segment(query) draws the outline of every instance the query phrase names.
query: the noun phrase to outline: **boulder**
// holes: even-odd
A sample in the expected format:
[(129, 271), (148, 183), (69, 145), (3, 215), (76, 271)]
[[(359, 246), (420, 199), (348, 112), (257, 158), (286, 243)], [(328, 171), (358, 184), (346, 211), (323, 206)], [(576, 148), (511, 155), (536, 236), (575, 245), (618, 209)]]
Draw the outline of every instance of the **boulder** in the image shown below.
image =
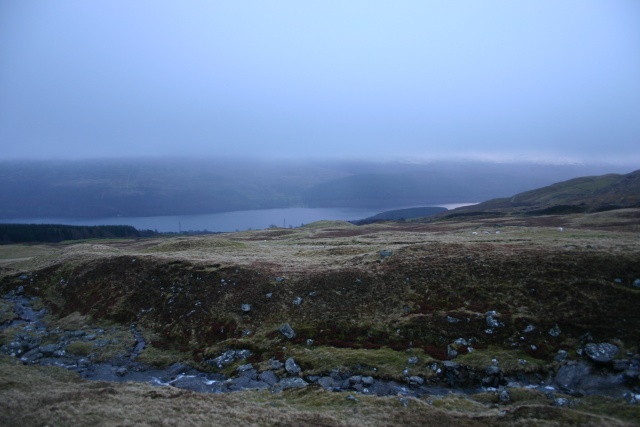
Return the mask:
[(295, 338), (296, 335), (293, 329), (288, 323), (283, 324), (278, 330), (287, 338), (290, 339)]
[(489, 328), (495, 328), (500, 327), (505, 325), (503, 324), (496, 319), (494, 318), (497, 314), (497, 312), (492, 310), (486, 313), (486, 323)]
[(274, 372), (269, 370), (261, 373), (259, 379), (260, 377), (260, 380), (268, 384), (270, 387), (276, 384), (279, 380), (277, 376), (273, 373)]
[(411, 376), (408, 378), (408, 382), (412, 385), (416, 385), (420, 386), (424, 384), (424, 380), (422, 377), (418, 376)]
[(548, 334), (552, 336), (552, 337), (556, 337), (560, 336), (561, 332), (561, 330), (557, 324), (554, 327), (549, 330)]
[(365, 376), (363, 377), (362, 378), (362, 384), (367, 387), (369, 387), (373, 385), (375, 381), (373, 377), (369, 376)]
[(285, 361), (285, 370), (291, 375), (297, 375), (301, 372), (301, 368), (295, 362), (293, 358), (290, 358)]
[(58, 346), (55, 344), (50, 344), (39, 347), (39, 351), (43, 356), (48, 357), (53, 356), (56, 351), (57, 349), (58, 351)]
[(615, 345), (608, 343), (590, 343), (585, 346), (585, 352), (589, 358), (596, 362), (606, 363), (611, 362), (614, 358), (619, 352), (619, 348)]

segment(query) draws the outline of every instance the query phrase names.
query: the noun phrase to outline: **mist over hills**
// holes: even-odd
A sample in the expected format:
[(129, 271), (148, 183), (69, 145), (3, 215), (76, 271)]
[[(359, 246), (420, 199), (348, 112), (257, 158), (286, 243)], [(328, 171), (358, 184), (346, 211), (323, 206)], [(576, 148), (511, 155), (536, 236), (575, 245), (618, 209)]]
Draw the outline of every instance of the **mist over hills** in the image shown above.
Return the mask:
[(140, 158), (63, 161), (4, 161), (0, 163), (0, 218), (86, 217), (186, 215), (273, 208), (310, 207), (396, 208), (406, 206), (424, 206), (449, 203), (474, 202), (508, 196), (578, 176), (629, 171), (609, 165), (573, 165), (505, 164), (474, 162), (437, 162), (425, 164), (393, 162), (339, 161), (304, 161), (300, 160), (262, 161), (234, 158), (186, 159)]

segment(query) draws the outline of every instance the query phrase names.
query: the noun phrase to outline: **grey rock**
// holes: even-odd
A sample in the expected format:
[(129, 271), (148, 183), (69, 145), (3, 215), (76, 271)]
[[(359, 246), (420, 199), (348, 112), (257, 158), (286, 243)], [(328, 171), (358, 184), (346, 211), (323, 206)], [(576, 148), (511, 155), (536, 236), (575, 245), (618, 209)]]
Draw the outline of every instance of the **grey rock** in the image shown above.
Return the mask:
[(43, 356), (42, 352), (41, 354), (38, 349), (32, 349), (25, 353), (24, 354), (20, 359), (24, 364), (32, 364), (37, 363)]
[(249, 370), (242, 371), (239, 376), (243, 376), (248, 378), (252, 380), (258, 380), (258, 375), (256, 370), (254, 369), (247, 369)]
[(500, 322), (494, 317), (498, 314), (494, 311), (491, 311), (486, 313), (486, 323), (489, 328), (495, 328), (503, 326), (505, 326)]
[(627, 359), (621, 359), (617, 360), (614, 360), (612, 364), (614, 370), (619, 371), (624, 371), (628, 369), (631, 365), (630, 361)]
[(485, 373), (488, 375), (498, 375), (501, 373), (501, 369), (497, 366), (494, 365), (490, 365), (485, 368)]
[(624, 371), (623, 376), (626, 379), (632, 382), (640, 380), (640, 368), (636, 367), (632, 367)]
[(408, 358), (407, 363), (411, 365), (417, 364), (419, 360), (418, 357), (414, 356)]
[(458, 353), (454, 348), (448, 345), (447, 348), (447, 354), (449, 358), (453, 358), (457, 357)]
[(443, 364), (444, 368), (448, 370), (454, 370), (459, 368), (459, 363), (451, 361), (444, 361)]
[(319, 385), (326, 389), (332, 390), (340, 388), (341, 382), (337, 381), (333, 378), (329, 376), (325, 376), (320, 378), (317, 382)]
[(553, 382), (560, 388), (566, 390), (572, 390), (578, 388), (582, 379), (591, 373), (591, 367), (587, 364), (583, 362), (578, 363), (572, 363), (562, 366), (558, 371)]
[(410, 402), (408, 398), (402, 397), (398, 399), (400, 403), (403, 407), (408, 407)]
[(128, 372), (127, 368), (123, 367), (119, 367), (121, 368), (117, 368), (114, 373), (118, 376), (122, 377), (123, 376), (127, 374)]
[(58, 350), (58, 346), (55, 344), (50, 344), (43, 346), (39, 347), (39, 351), (41, 352), (44, 357), (48, 357), (53, 356), (56, 351)]
[(293, 301), (294, 306), (295, 305), (299, 305), (301, 304), (303, 300), (300, 296), (296, 297)]
[(523, 333), (528, 333), (533, 332), (536, 328), (532, 325), (528, 325), (523, 331)]
[(354, 375), (349, 378), (349, 382), (352, 384), (358, 384), (362, 382), (362, 377), (359, 375)]
[(567, 359), (568, 355), (567, 351), (563, 350), (559, 350), (557, 353), (557, 354), (554, 359), (555, 361), (560, 362), (561, 362)]
[(552, 337), (556, 337), (560, 336), (561, 332), (561, 330), (557, 324), (554, 327), (549, 330), (548, 334), (552, 336)]
[(245, 359), (251, 356), (251, 351), (247, 350), (228, 350), (221, 355), (215, 358), (208, 361), (210, 365), (216, 366), (220, 369), (227, 365), (232, 363), (237, 360), (241, 359)]
[(250, 363), (248, 364), (240, 365), (237, 369), (238, 372), (241, 373), (246, 371), (251, 370), (253, 369), (253, 365)]
[(264, 296), (267, 298), (272, 298), (273, 294), (274, 293), (268, 293)]
[(640, 288), (640, 278), (638, 278), (633, 281), (632, 286), (635, 288)]
[(380, 250), (379, 255), (380, 253), (380, 257), (384, 259), (385, 258), (392, 256), (393, 252), (390, 250)]
[(356, 391), (360, 393), (364, 393), (365, 388), (364, 387), (361, 383), (357, 384), (353, 384), (351, 388)]
[(504, 404), (509, 403), (511, 400), (510, 396), (507, 390), (503, 390), (499, 393), (498, 398), (499, 396), (499, 401)]
[(268, 384), (270, 387), (273, 386), (277, 383), (278, 383), (279, 379), (273, 372), (274, 371), (267, 370), (269, 371), (265, 371), (260, 374), (260, 380)]
[(274, 392), (283, 391), (281, 390), (292, 388), (300, 388), (305, 387), (309, 384), (300, 377), (292, 377), (286, 378), (280, 380), (273, 388)]
[(285, 278), (283, 277), (276, 277), (275, 280), (276, 282), (281, 283), (285, 281)]
[(287, 338), (290, 339), (295, 338), (296, 335), (293, 329), (288, 323), (283, 324), (278, 330)]
[(191, 369), (192, 368), (187, 365), (182, 363), (175, 363), (170, 366), (164, 371), (164, 375), (168, 377), (175, 377), (181, 374), (183, 374)]
[(569, 400), (566, 398), (555, 398), (553, 404), (557, 407), (564, 407), (569, 405)]
[(363, 376), (362, 379), (362, 384), (366, 386), (367, 387), (369, 387), (373, 385), (375, 381), (373, 377), (369, 376)]
[(309, 346), (310, 346), (314, 344), (314, 340), (312, 339), (307, 339), (306, 341), (306, 345)]
[(424, 380), (422, 377), (418, 376), (410, 376), (408, 380), (410, 384), (415, 385), (422, 385), (424, 384)]
[(359, 401), (356, 397), (350, 394), (345, 398), (350, 401), (357, 402)]
[(588, 357), (595, 361), (604, 363), (612, 361), (619, 351), (618, 347), (612, 344), (608, 343), (590, 343), (585, 346), (585, 351)]
[(250, 304), (246, 303), (242, 304), (241, 305), (241, 311), (247, 313), (245, 312), (250, 312), (252, 307), (251, 306)]
[(460, 322), (460, 319), (450, 316), (449, 317), (448, 315), (446, 319), (448, 323), (456, 323)]
[(284, 366), (283, 363), (275, 359), (270, 359), (269, 361), (272, 368), (273, 369), (279, 370), (280, 369)]
[(291, 375), (297, 375), (301, 372), (301, 368), (296, 363), (293, 358), (288, 358), (285, 362), (285, 370)]

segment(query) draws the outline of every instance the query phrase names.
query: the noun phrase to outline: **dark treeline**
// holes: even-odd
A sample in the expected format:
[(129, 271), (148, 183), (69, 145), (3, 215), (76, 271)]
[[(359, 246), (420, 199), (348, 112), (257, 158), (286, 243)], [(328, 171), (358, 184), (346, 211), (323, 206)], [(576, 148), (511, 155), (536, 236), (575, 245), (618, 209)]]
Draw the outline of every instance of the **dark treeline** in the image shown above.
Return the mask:
[(117, 238), (146, 237), (156, 234), (155, 232), (148, 230), (141, 231), (131, 226), (123, 225), (97, 226), (79, 226), (48, 224), (0, 224), (0, 243), (3, 244), (36, 242), (55, 243), (68, 240), (76, 240), (106, 238)]

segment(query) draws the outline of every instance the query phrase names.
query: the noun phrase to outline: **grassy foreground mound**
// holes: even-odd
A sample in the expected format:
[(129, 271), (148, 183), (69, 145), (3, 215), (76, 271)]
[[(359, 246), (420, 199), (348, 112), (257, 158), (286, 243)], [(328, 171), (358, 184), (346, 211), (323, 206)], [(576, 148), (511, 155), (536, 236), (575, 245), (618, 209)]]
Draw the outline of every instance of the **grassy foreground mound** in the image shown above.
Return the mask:
[(624, 402), (610, 399), (586, 400), (572, 408), (559, 408), (550, 405), (541, 392), (523, 390), (510, 405), (497, 405), (497, 399), (490, 393), (475, 395), (471, 398), (460, 395), (424, 399), (360, 396), (355, 400), (346, 399), (345, 393), (331, 393), (316, 387), (273, 394), (265, 391), (218, 394), (201, 394), (169, 387), (155, 387), (147, 384), (94, 382), (79, 379), (72, 373), (59, 368), (16, 365), (4, 357), (0, 359), (0, 424), (4, 426), (58, 425), (181, 426), (187, 425), (200, 426), (208, 425), (225, 426), (250, 425), (331, 426), (375, 426), (392, 425), (471, 426), (552, 425), (575, 426), (631, 426), (640, 412)]
[[(448, 359), (461, 364), (457, 385), (478, 385), (485, 368), (497, 359), (504, 374), (545, 376), (558, 368), (557, 351), (566, 350), (570, 361), (585, 358), (578, 351), (589, 341), (613, 343), (621, 349), (619, 357), (638, 353), (640, 290), (633, 285), (640, 276), (639, 211), (631, 209), (589, 214), (520, 218), (482, 219), (428, 223), (378, 224), (360, 227), (336, 222), (291, 229), (275, 229), (199, 237), (181, 237), (49, 246), (0, 247), (3, 293), (23, 285), (25, 295), (38, 296), (53, 317), (126, 325), (135, 322), (149, 343), (139, 359), (159, 366), (182, 360), (201, 369), (216, 369), (207, 362), (227, 349), (250, 349), (250, 362), (259, 367), (270, 359), (296, 358), (305, 375), (317, 375), (336, 369), (403, 382), (408, 358), (418, 357), (410, 372), (436, 385), (446, 382), (432, 367)], [(118, 423), (142, 423), (130, 407), (149, 405), (150, 417), (167, 417), (168, 408), (177, 408), (171, 417), (179, 425), (182, 417), (193, 417), (193, 424), (207, 424), (223, 412), (232, 423), (270, 424), (371, 425), (424, 423), (425, 417), (443, 425), (508, 424), (520, 419), (571, 425), (615, 424), (619, 421), (580, 411), (608, 413), (622, 422), (635, 419), (612, 402), (557, 409), (535, 391), (497, 409), (495, 396), (449, 397), (430, 402), (414, 399), (406, 408), (395, 399), (360, 395), (357, 407), (341, 393), (329, 393), (313, 387), (274, 395), (257, 392), (215, 396), (130, 384), (83, 383), (70, 374), (43, 368), (16, 366), (3, 362), (2, 413), (37, 424), (47, 419), (43, 407), (58, 415), (57, 424), (70, 423), (63, 412), (72, 409), (82, 424), (92, 424), (91, 416), (123, 406)], [(287, 322), (296, 333), (289, 339), (278, 330)], [(236, 365), (225, 367), (229, 374)]]

